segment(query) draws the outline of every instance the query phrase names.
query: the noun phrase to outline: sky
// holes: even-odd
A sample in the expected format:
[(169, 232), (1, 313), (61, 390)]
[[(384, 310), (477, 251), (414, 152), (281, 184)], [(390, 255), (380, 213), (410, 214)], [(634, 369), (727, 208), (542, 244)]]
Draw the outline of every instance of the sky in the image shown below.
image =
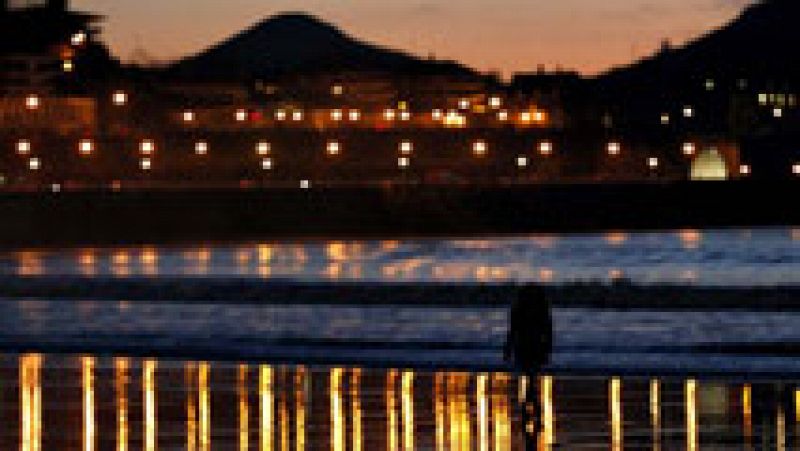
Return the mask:
[(418, 55), (457, 60), (482, 71), (494, 70), (506, 75), (520, 71), (531, 71), (542, 65), (547, 69), (574, 69), (586, 74), (594, 74), (651, 54), (666, 39), (677, 45), (722, 25), (736, 16), (751, 0), (72, 0), (73, 8), (100, 13), (106, 16), (103, 35), (115, 55), (125, 61), (150, 59), (167, 61), (198, 52), (270, 15), (288, 11), (308, 12), (340, 27), (351, 36)]

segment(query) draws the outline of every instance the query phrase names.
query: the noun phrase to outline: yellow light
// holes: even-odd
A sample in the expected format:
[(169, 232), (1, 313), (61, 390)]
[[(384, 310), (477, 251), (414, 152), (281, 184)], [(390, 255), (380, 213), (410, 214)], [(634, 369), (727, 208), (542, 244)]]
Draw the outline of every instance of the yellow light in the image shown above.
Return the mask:
[(504, 122), (508, 120), (509, 116), (508, 111), (502, 110), (504, 111), (500, 111), (497, 113), (497, 117), (499, 121)]
[(458, 104), (459, 105), (459, 109), (464, 110), (466, 110), (470, 108), (470, 101), (467, 99), (461, 99)]
[(238, 109), (235, 113), (235, 120), (238, 122), (243, 122), (247, 120), (247, 111), (243, 109)]
[(28, 164), (30, 170), (39, 170), (41, 167), (41, 162), (39, 158), (30, 158)]
[(664, 125), (669, 125), (670, 121), (670, 115), (667, 113), (662, 113), (660, 117), (661, 124)]
[(659, 159), (655, 157), (650, 157), (647, 162), (648, 166), (652, 169), (654, 169), (658, 167), (659, 165)]
[(332, 110), (330, 115), (332, 120), (337, 121), (341, 121), (343, 117), (343, 111), (339, 109), (334, 109), (336, 110)]
[(408, 108), (408, 102), (404, 101), (400, 101), (399, 103), (398, 101), (398, 109), (401, 110), (407, 110)]
[(145, 171), (149, 171), (152, 167), (152, 163), (151, 159), (147, 158), (143, 158), (142, 160), (141, 158), (140, 165), (141, 169)]
[(264, 155), (268, 155), (271, 151), (271, 144), (267, 142), (261, 141), (263, 142), (258, 142), (256, 145), (256, 150), (257, 154), (262, 156)]
[(332, 141), (328, 142), (326, 147), (328, 155), (334, 156), (339, 154), (341, 150), (341, 146), (339, 142), (335, 141)]
[(620, 154), (621, 150), (621, 144), (618, 142), (612, 142), (607, 145), (607, 150), (608, 154), (612, 156), (616, 156)]
[(198, 155), (206, 155), (208, 152), (209, 147), (207, 142), (205, 141), (200, 141), (195, 144), (195, 153)]
[(41, 100), (39, 96), (33, 94), (26, 97), (25, 104), (28, 109), (33, 110), (38, 109), (41, 104)]
[(145, 140), (140, 143), (140, 152), (145, 155), (149, 155), (153, 153), (155, 150), (155, 143), (151, 140)]
[(276, 111), (274, 116), (276, 120), (281, 121), (282, 121), (286, 120), (287, 114), (285, 110), (284, 110), (281, 109)]
[[(184, 122), (192, 122), (195, 120), (196, 116), (194, 112), (189, 110), (182, 112), (182, 118)], [(237, 117), (236, 115), (237, 120), (240, 120), (237, 111)], [(243, 120), (245, 119), (240, 119)]]
[(112, 103), (117, 106), (122, 106), (126, 104), (128, 100), (128, 96), (126, 92), (122, 91), (117, 91), (112, 94)]
[(443, 118), (443, 114), (441, 110), (437, 109), (434, 109), (432, 112), (432, 119), (435, 121), (441, 120)]
[(683, 109), (683, 116), (686, 118), (693, 118), (695, 114), (694, 108), (691, 106), (685, 106)]
[(361, 114), (359, 110), (351, 110), (348, 115), (350, 121), (356, 121), (360, 120), (361, 116)]
[(527, 157), (523, 156), (519, 156), (516, 160), (517, 164), (518, 167), (523, 168), (527, 167), (529, 163), (529, 159)]
[(404, 111), (406, 110), (400, 112), (400, 120), (403, 121), (409, 121), (411, 117), (411, 113), (408, 111)]
[(410, 158), (406, 157), (402, 157), (398, 158), (398, 166), (401, 168), (406, 168), (410, 166)]
[(695, 144), (690, 142), (687, 142), (683, 144), (682, 149), (683, 154), (687, 156), (691, 156), (695, 154), (696, 150), (696, 148)]
[(407, 141), (402, 141), (399, 145), (399, 149), (402, 154), (404, 155), (408, 155), (412, 153), (413, 151), (413, 144), (411, 141), (405, 140)]
[(494, 96), (489, 98), (489, 106), (492, 108), (496, 109), (501, 107), (502, 105), (502, 100), (500, 97)]
[(263, 170), (271, 170), (273, 166), (273, 163), (271, 158), (264, 158), (262, 161), (261, 165)]
[(92, 153), (94, 149), (94, 144), (91, 140), (85, 139), (80, 141), (78, 146), (79, 150), (79, 152), (83, 155), (88, 155)]
[(310, 189), (311, 187), (311, 182), (308, 180), (301, 180), (300, 183), (300, 188), (303, 189)]
[(800, 175), (800, 163), (797, 163), (792, 166), (792, 171), (794, 175)]
[(531, 113), (526, 111), (527, 112), (522, 112), (519, 117), (521, 122), (524, 123), (530, 123), (532, 120), (532, 115)]
[(553, 144), (548, 141), (544, 141), (539, 144), (539, 150), (540, 154), (544, 155), (548, 155), (552, 154), (553, 150)]
[(62, 68), (64, 72), (69, 73), (73, 72), (74, 68), (74, 64), (72, 60), (64, 60), (62, 64)]
[(750, 175), (751, 173), (751, 168), (750, 166), (746, 164), (742, 164), (739, 168), (739, 171), (741, 175)]
[(390, 121), (394, 120), (396, 114), (394, 110), (390, 109), (385, 109), (387, 110), (384, 110), (383, 116), (385, 120)]
[(488, 146), (486, 142), (482, 140), (480, 140), (473, 143), (473, 153), (477, 156), (483, 156), (487, 153), (488, 149)]
[(83, 30), (72, 35), (70, 41), (73, 46), (80, 46), (86, 43), (87, 37), (87, 35)]
[(331, 88), (331, 94), (335, 96), (339, 96), (343, 94), (344, 93), (344, 89), (342, 85), (333, 85)]
[(758, 103), (763, 106), (768, 104), (768, 95), (765, 93), (761, 93), (759, 94), (758, 95)]
[(465, 116), (460, 114), (455, 111), (451, 111), (444, 117), (444, 125), (447, 127), (455, 127), (462, 128), (466, 126), (467, 121)]
[(545, 121), (546, 119), (546, 114), (541, 111), (537, 111), (533, 113), (533, 120), (536, 122), (540, 123)]
[(775, 118), (779, 118), (783, 117), (783, 109), (781, 108), (774, 108), (773, 111), (773, 115)]
[(298, 110), (299, 111), (294, 111), (292, 115), (292, 119), (297, 122), (298, 121), (302, 121), (303, 119), (303, 112)]
[(18, 154), (22, 155), (29, 154), (31, 150), (31, 145), (30, 141), (26, 140), (21, 140), (17, 142), (16, 149)]

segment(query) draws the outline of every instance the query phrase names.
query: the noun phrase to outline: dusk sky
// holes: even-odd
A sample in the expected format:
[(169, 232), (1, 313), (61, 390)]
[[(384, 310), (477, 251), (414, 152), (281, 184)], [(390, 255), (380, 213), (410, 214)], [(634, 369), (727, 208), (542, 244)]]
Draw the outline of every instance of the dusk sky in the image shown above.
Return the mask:
[(542, 63), (549, 69), (559, 66), (591, 74), (651, 53), (666, 38), (677, 44), (723, 24), (737, 15), (750, 0), (385, 0), (73, 0), (74, 8), (106, 14), (105, 37), (115, 54), (128, 61), (138, 48), (157, 59), (168, 60), (198, 51), (272, 14), (287, 11), (302, 11), (314, 14), (338, 26), (354, 37), (421, 55), (435, 54), (439, 58), (456, 59), (480, 70), (495, 69), (507, 74), (517, 71), (532, 70)]

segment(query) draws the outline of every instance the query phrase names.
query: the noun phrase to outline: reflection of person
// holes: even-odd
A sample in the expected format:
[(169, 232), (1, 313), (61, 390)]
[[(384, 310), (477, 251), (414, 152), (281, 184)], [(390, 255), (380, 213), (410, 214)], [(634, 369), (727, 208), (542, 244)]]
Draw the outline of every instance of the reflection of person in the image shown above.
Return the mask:
[(520, 288), (517, 296), (512, 303), (509, 314), (509, 329), (504, 351), (505, 358), (512, 363), (515, 370), (526, 381), (524, 397), (521, 399), (523, 423), (525, 425), (526, 449), (536, 449), (537, 441), (537, 433), (541, 431), (541, 409), (538, 393), (538, 385), (540, 369), (549, 362), (552, 349), (552, 321), (551, 308), (543, 288), (538, 285), (529, 284)]

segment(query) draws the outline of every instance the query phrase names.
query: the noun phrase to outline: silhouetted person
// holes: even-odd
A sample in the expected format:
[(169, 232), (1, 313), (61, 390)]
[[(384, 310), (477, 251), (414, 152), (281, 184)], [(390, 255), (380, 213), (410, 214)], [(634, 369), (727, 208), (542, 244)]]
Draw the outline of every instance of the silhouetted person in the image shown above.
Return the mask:
[(539, 400), (539, 375), (541, 368), (549, 362), (552, 351), (552, 322), (551, 307), (543, 288), (539, 285), (529, 284), (520, 288), (516, 297), (512, 303), (509, 314), (509, 330), (504, 352), (506, 360), (512, 363), (517, 373), (526, 377), (527, 383), (524, 397), (522, 401), (522, 414), (526, 440), (526, 449), (536, 450), (537, 446), (537, 438), (541, 430), (541, 408)]

